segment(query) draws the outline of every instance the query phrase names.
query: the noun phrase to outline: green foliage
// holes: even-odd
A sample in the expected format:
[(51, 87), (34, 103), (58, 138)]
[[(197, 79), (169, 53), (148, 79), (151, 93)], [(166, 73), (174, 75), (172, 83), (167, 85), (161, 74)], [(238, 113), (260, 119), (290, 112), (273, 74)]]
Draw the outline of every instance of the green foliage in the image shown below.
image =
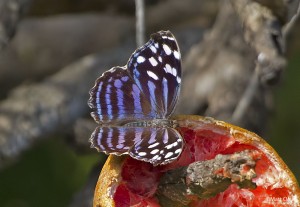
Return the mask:
[(273, 146), (289, 167), (293, 172), (298, 180), (299, 182), (300, 180), (300, 113), (300, 61), (299, 57), (300, 51), (298, 51), (298, 55), (296, 52), (294, 57), (290, 58), (288, 67), (286, 71), (284, 71), (283, 78), (283, 82), (279, 86), (277, 92), (276, 90), (274, 117), (270, 117), (272, 118), (268, 142)]
[(99, 155), (80, 156), (75, 154), (73, 150), (67, 147), (62, 140), (52, 139), (44, 142), (27, 152), (23, 154), (21, 159), (15, 164), (0, 172), (0, 206), (5, 207), (53, 207), (68, 206), (74, 193), (79, 190), (81, 186), (85, 184), (91, 169), (100, 159)]

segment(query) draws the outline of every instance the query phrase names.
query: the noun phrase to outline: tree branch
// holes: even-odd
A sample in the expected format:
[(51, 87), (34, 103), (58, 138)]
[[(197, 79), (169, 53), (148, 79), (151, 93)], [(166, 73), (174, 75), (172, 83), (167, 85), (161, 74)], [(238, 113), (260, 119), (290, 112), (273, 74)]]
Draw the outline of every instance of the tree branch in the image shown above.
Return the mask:
[[(279, 10), (277, 6), (272, 7), (263, 1), (249, 1), (245, 0), (233, 1), (224, 0), (220, 6), (220, 11), (213, 27), (205, 36), (204, 40), (201, 44), (195, 45), (192, 49), (185, 57), (183, 62), (184, 74), (184, 85), (182, 86), (181, 101), (186, 104), (179, 105), (178, 112), (188, 114), (203, 114), (236, 124), (259, 134), (263, 132), (271, 106), (271, 90), (265, 86), (275, 84), (281, 76), (281, 74), (286, 65), (286, 60), (283, 54), (282, 24), (285, 20), (285, 14), (287, 10), (285, 3)], [(251, 82), (256, 84), (250, 84), (249, 77), (259, 78)], [(252, 74), (256, 67), (257, 74)], [(235, 110), (239, 111), (239, 117), (236, 114)], [(241, 110), (241, 102), (245, 107)], [(192, 93), (193, 99), (190, 99)], [(231, 117), (235, 114), (234, 118)]]
[(31, 0), (1, 0), (0, 3), (0, 51), (7, 45), (10, 39), (14, 36), (16, 29), (18, 23), (25, 11), (29, 6), (31, 2)]
[(87, 104), (89, 90), (93, 85), (96, 78), (103, 72), (113, 65), (126, 62), (125, 56), (120, 54), (128, 54), (129, 52), (127, 48), (120, 47), (110, 53), (105, 52), (105, 54), (88, 56), (63, 69), (58, 73), (40, 83), (29, 85), (24, 85), (17, 87), (9, 97), (0, 103), (0, 135), (0, 168), (7, 162), (15, 158), (23, 151), (28, 148), (36, 141), (42, 137), (46, 137), (64, 127), (72, 125), (76, 119), (88, 113), (89, 110)]
[(137, 47), (138, 47), (142, 46), (145, 42), (145, 4), (144, 0), (135, 0), (136, 12), (136, 37)]
[[(231, 2), (240, 20), (243, 25), (243, 31), (246, 42), (254, 48), (256, 52), (257, 56), (258, 71), (259, 77), (262, 82), (266, 84), (273, 84), (277, 82), (283, 69), (285, 68), (286, 64), (285, 59), (283, 55), (283, 51), (282, 26), (283, 17), (275, 16), (276, 12), (265, 6), (254, 1), (242, 0), (237, 1), (231, 0)], [(287, 10), (287, 5), (282, 4), (281, 10)]]

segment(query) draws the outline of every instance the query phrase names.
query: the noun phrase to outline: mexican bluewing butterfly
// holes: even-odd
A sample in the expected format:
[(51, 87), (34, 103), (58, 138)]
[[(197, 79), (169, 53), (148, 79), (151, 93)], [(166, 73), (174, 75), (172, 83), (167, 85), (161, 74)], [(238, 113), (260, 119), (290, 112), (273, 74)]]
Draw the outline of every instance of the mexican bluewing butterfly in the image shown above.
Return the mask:
[(173, 112), (178, 100), (181, 82), (181, 63), (180, 52), (176, 40), (170, 31), (161, 31), (151, 35), (151, 39), (144, 45), (136, 50), (131, 56), (126, 66), (120, 67), (114, 67), (102, 74), (96, 81), (95, 85), (90, 91), (90, 97), (88, 104), (93, 111), (91, 115), (100, 125), (95, 130), (90, 138), (91, 146), (104, 153), (117, 155), (128, 154), (133, 158), (151, 163), (155, 165), (166, 164), (171, 162), (178, 158), (182, 151), (183, 145), (183, 140), (176, 128), (176, 122), (168, 118)]

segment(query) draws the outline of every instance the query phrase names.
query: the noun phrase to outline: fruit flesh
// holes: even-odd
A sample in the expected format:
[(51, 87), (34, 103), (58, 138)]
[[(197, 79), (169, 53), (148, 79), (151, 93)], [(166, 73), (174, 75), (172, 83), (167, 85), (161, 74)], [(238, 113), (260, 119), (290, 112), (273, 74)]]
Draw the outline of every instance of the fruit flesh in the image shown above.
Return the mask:
[(267, 207), (276, 206), (292, 206), (290, 207), (300, 206), (299, 201), (300, 197), (299, 188), (294, 177), (289, 170), (276, 153), (268, 144), (256, 135), (240, 128), (210, 119), (206, 119), (201, 117), (182, 116), (177, 118), (180, 127), (177, 129), (185, 139), (185, 147), (180, 157), (177, 161), (164, 166), (159, 166), (155, 167), (148, 163), (143, 162), (127, 157), (122, 161), (122, 165), (120, 169), (118, 184), (115, 191), (111, 194), (115, 207), (136, 206), (151, 206), (155, 207), (160, 205), (156, 195), (159, 179), (166, 171), (190, 164), (192, 162), (212, 159), (219, 154), (229, 154), (242, 151), (247, 149), (258, 150), (263, 155), (256, 163), (255, 170), (257, 177), (253, 179), (257, 186), (255, 189), (241, 189), (235, 184), (230, 185), (226, 190), (209, 199), (198, 199), (193, 197), (188, 205), (192, 207), (211, 206), (237, 206), (263, 206)]

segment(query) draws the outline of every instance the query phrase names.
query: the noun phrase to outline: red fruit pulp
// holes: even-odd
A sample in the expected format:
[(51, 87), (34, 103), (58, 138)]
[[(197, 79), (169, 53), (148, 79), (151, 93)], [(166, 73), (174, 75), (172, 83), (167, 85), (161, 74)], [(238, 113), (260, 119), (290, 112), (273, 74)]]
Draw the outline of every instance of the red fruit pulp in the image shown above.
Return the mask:
[(266, 207), (280, 206), (291, 207), (300, 206), (299, 201), (299, 188), (294, 177), (286, 166), (271, 147), (256, 135), (245, 130), (220, 122), (200, 120), (202, 121), (195, 124), (191, 122), (181, 124), (178, 129), (185, 141), (184, 149), (178, 160), (167, 165), (155, 167), (148, 163), (132, 159), (129, 156), (123, 161), (121, 169), (121, 178), (113, 194), (114, 203), (116, 207), (141, 206), (159, 207), (160, 205), (155, 195), (159, 182), (160, 177), (168, 170), (174, 169), (182, 166), (186, 166), (193, 162), (213, 159), (216, 155), (223, 154), (230, 154), (242, 151), (248, 149), (257, 150), (260, 154), (260, 158), (256, 163), (255, 170), (257, 177), (252, 180), (258, 186), (254, 189), (241, 189), (236, 184), (232, 184), (224, 191), (209, 199), (198, 199), (192, 198), (188, 206), (195, 207), (216, 207), (220, 206), (233, 207), (238, 207), (242, 206), (249, 207), (261, 206)]

